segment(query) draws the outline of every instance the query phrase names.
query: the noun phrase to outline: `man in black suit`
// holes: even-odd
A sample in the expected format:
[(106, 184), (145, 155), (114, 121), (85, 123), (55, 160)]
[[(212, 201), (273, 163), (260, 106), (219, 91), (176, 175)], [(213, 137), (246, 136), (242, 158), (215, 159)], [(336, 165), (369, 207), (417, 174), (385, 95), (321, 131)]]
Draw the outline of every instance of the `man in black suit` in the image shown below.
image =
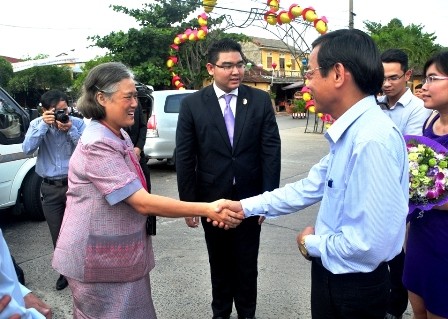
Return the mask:
[[(241, 199), (275, 189), (279, 186), (281, 153), (279, 132), (271, 102), (268, 93), (242, 84), (245, 65), (240, 45), (233, 40), (223, 39), (212, 45), (208, 52), (207, 72), (215, 79), (213, 84), (185, 97), (182, 103), (178, 121), (176, 136), (176, 165), (179, 196), (181, 200), (196, 201), (211, 201), (222, 198)], [(239, 318), (255, 318), (258, 273), (257, 264), (261, 226), (264, 218), (253, 217), (245, 219), (236, 229), (227, 231), (213, 226), (202, 218), (209, 258), (212, 286), (212, 304), (213, 318), (230, 318), (234, 301)], [(199, 218), (186, 218), (186, 222), (189, 227), (198, 227)], [(225, 118), (228, 113), (232, 118), (231, 123), (227, 126)], [(223, 97), (230, 94), (228, 103)]]

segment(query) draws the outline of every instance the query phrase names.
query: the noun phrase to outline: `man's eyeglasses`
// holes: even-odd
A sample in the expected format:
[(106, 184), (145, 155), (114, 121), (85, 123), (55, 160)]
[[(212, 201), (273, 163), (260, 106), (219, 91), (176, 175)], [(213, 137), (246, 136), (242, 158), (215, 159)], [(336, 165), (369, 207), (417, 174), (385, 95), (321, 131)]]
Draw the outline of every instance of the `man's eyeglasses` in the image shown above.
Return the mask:
[(448, 80), (448, 77), (446, 76), (429, 76), (427, 77), (422, 80), (422, 84), (430, 84), (435, 81), (440, 80)]
[(383, 83), (387, 82), (387, 81), (391, 82), (395, 82), (401, 79), (406, 73), (406, 72), (404, 73), (400, 76), (396, 75), (388, 77), (385, 77), (383, 81)]
[(318, 70), (322, 68), (323, 67), (317, 67), (315, 68), (306, 70), (303, 74), (304, 78), (309, 79), (311, 78), (314, 73)]
[(237, 70), (240, 71), (244, 69), (245, 67), (245, 63), (243, 62), (238, 62), (240, 63), (232, 64), (224, 64), (220, 65), (216, 64), (211, 64), (213, 65), (224, 70), (225, 71), (229, 72), (233, 70), (236, 67)]

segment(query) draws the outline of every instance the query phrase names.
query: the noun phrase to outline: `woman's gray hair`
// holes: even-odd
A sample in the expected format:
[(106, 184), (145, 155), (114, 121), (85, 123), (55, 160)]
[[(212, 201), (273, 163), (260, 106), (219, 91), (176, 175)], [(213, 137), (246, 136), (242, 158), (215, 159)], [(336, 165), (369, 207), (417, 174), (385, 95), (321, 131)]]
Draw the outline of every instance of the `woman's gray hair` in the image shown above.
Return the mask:
[(105, 118), (106, 114), (104, 107), (97, 102), (97, 92), (103, 92), (106, 96), (110, 96), (117, 91), (118, 83), (125, 79), (130, 79), (134, 80), (134, 73), (122, 63), (118, 62), (108, 62), (96, 66), (90, 70), (82, 86), (82, 93), (77, 102), (78, 109), (84, 117), (96, 120), (100, 120)]

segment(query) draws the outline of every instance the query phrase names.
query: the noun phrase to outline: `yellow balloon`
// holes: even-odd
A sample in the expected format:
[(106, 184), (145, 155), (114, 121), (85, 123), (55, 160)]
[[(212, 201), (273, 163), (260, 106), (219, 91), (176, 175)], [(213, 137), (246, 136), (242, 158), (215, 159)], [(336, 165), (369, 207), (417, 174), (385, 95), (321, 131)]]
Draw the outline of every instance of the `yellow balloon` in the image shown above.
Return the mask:
[(308, 10), (305, 14), (305, 18), (307, 20), (305, 21), (312, 22), (317, 19), (317, 17), (316, 13), (312, 10)]
[(269, 14), (266, 19), (267, 23), (271, 25), (275, 25), (277, 22), (276, 16), (273, 14)]
[(307, 109), (312, 113), (315, 113), (315, 106), (311, 106)]
[(321, 118), (323, 117), (323, 113), (319, 113), (321, 112), (317, 113), (317, 115), (320, 119)]
[(280, 21), (285, 24), (289, 23), (291, 22), (291, 18), (289, 17), (288, 13), (284, 12), (285, 13), (281, 13), (280, 16)]
[(317, 22), (315, 27), (317, 31), (321, 34), (324, 34), (328, 29), (327, 24), (321, 20)]
[(300, 6), (295, 6), (291, 8), (290, 9), (291, 14), (295, 17), (297, 17), (301, 15), (303, 10)]
[(302, 97), (306, 102), (312, 99), (311, 94), (307, 92), (305, 92)]

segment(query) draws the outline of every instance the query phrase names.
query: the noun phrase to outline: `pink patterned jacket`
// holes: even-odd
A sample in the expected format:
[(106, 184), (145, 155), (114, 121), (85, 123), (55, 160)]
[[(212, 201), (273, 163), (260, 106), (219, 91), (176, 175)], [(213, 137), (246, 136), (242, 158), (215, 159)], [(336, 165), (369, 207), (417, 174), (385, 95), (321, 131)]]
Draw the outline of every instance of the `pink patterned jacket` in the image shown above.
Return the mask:
[(154, 266), (154, 258), (151, 237), (146, 235), (146, 217), (138, 213), (123, 200), (142, 188), (142, 183), (138, 176), (144, 176), (139, 170), (138, 161), (133, 151), (133, 145), (127, 133), (122, 130), (123, 140), (119, 138), (97, 121), (92, 121), (85, 130), (70, 160), (68, 178), (67, 204), (62, 225), (53, 258), (52, 265), (59, 273), (82, 282), (129, 282), (137, 280), (148, 274)]

